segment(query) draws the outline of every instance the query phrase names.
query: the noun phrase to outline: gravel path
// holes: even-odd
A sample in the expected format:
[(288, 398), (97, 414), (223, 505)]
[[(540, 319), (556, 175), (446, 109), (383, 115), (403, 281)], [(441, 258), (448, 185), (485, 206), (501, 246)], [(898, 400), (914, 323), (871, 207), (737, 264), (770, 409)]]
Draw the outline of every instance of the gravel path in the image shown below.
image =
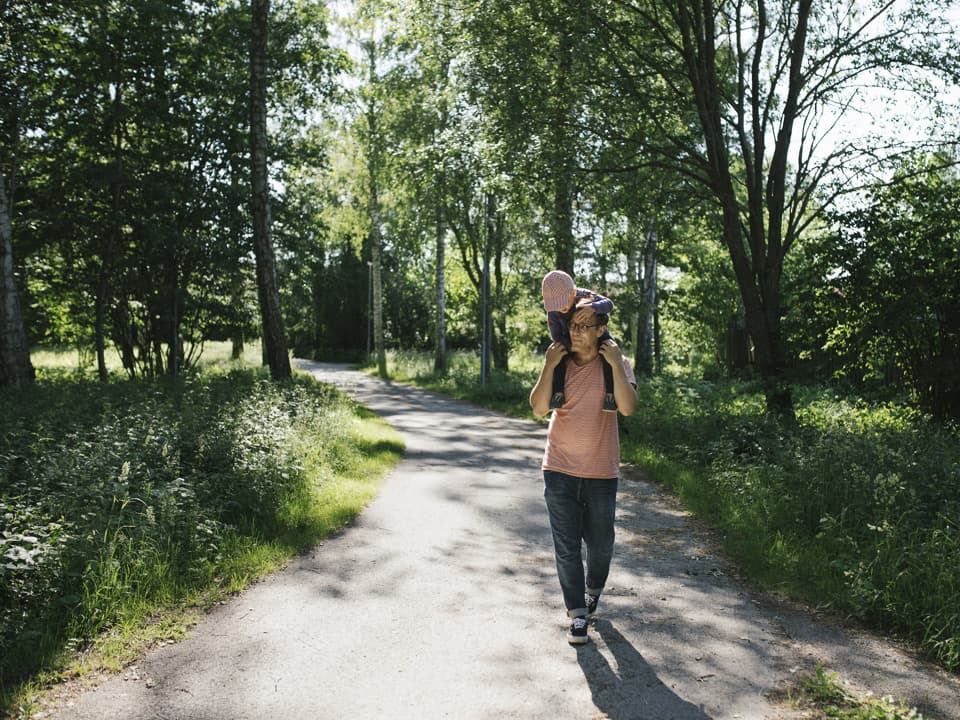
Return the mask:
[(751, 591), (735, 578), (735, 570), (716, 550), (710, 536), (659, 489), (625, 467), (618, 514), (618, 540), (612, 571), (588, 645), (575, 649), (565, 642), (566, 622), (554, 567), (539, 467), (545, 428), (403, 385), (386, 383), (339, 366), (301, 361), (299, 367), (347, 391), (398, 428), (407, 443), (407, 456), (386, 481), (382, 492), (353, 525), (211, 613), (182, 643), (157, 648), (130, 670), (71, 700), (52, 716), (64, 719), (194, 719), (427, 720), (562, 719), (664, 720), (792, 718), (795, 712), (774, 698), (796, 675), (820, 660), (864, 691), (901, 696), (932, 718), (960, 718), (959, 680), (913, 658), (889, 642), (844, 628)]

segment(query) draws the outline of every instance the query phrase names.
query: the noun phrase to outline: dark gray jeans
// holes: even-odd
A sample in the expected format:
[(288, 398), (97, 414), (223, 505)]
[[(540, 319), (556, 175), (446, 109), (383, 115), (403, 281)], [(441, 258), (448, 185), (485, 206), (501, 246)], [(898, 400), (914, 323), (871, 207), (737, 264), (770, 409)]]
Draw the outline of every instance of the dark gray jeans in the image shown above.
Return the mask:
[[(606, 583), (614, 546), (614, 527), (618, 478), (606, 479), (580, 478), (544, 469), (544, 496), (549, 515), (554, 544), (557, 571), (568, 616), (572, 618), (587, 615), (585, 593), (600, 595)], [(586, 575), (581, 549), (586, 546)]]

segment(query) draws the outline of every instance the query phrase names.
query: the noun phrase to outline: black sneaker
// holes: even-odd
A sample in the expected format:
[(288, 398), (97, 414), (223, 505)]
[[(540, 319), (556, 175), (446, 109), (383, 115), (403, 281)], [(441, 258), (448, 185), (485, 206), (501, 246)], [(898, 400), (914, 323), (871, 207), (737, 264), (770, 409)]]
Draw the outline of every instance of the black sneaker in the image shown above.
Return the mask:
[(613, 393), (606, 393), (605, 398), (602, 409), (605, 412), (617, 412), (617, 407), (615, 399)]
[(564, 392), (557, 392), (552, 395), (549, 407), (550, 410), (557, 409), (562, 407), (565, 401)]
[(577, 645), (587, 643), (589, 639), (587, 632), (587, 617), (577, 617), (572, 619), (567, 638), (569, 643)]
[(599, 595), (588, 594), (586, 598), (587, 602), (587, 611), (588, 617), (593, 617), (597, 610), (599, 599)]

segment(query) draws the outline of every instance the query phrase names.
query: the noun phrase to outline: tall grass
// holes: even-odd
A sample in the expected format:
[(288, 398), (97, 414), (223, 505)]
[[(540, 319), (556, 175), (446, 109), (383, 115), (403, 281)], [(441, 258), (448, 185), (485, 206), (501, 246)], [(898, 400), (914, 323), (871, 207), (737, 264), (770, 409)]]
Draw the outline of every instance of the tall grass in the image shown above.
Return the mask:
[[(838, 397), (826, 388), (794, 388), (799, 425), (787, 428), (765, 414), (763, 394), (757, 384), (728, 381), (711, 382), (674, 376), (640, 381), (637, 413), (622, 421), (622, 459), (643, 469), (650, 477), (672, 488), (691, 509), (718, 527), (729, 550), (747, 574), (770, 588), (863, 620), (909, 639), (951, 671), (960, 667), (960, 428), (937, 423), (906, 406), (872, 404), (856, 398)], [(519, 370), (492, 376), (491, 388), (478, 388), (475, 359), (456, 357), (447, 376), (433, 376), (420, 360), (416, 365), (396, 355), (390, 372), (399, 377), (523, 417), (531, 417), (526, 398), (536, 378), (538, 364), (521, 364)]]
[(0, 711), (23, 696), (23, 684), (39, 671), (67, 667), (72, 654), (120, 628), (130, 628), (165, 607), (213, 592), (234, 591), (350, 520), (376, 492), (379, 480), (403, 450), (397, 434), (330, 388), (303, 376), (286, 383), (273, 383), (259, 370), (211, 366), (204, 372), (172, 380), (116, 380), (105, 385), (44, 365), (35, 387), (3, 391), (0, 401), (0, 576)]
[[(392, 379), (408, 382), (520, 417), (529, 415), (528, 395), (539, 373), (541, 361), (531, 353), (510, 357), (510, 367), (507, 371), (491, 368), (488, 376), (481, 385), (479, 373), (479, 357), (473, 353), (457, 352), (448, 354), (446, 372), (435, 373), (433, 356), (425, 353), (409, 351), (387, 351), (387, 367)], [(366, 368), (368, 372), (376, 372), (376, 365), (371, 365)]]

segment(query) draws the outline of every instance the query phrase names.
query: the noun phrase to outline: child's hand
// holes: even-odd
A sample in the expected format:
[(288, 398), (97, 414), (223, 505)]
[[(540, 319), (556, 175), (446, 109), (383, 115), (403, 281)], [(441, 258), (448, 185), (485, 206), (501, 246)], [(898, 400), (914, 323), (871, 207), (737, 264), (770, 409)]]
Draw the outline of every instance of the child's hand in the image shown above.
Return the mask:
[(622, 364), (622, 352), (618, 345), (611, 339), (604, 340), (599, 347), (599, 352), (611, 366)]
[(569, 351), (562, 342), (554, 342), (546, 349), (545, 360), (545, 365), (555, 368), (559, 364), (563, 357), (567, 355)]

